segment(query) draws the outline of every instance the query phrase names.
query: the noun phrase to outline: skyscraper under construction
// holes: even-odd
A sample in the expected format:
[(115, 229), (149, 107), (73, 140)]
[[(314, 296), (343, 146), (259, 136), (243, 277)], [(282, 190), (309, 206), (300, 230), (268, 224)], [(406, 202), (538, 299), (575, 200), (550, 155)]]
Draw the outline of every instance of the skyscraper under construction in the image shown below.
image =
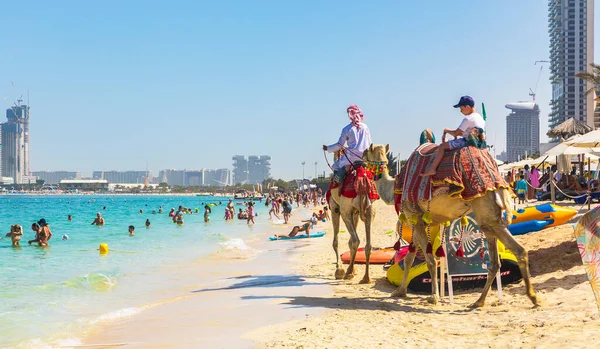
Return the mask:
[(28, 105), (20, 105), (21, 99), (12, 107), (6, 110), (6, 114), (7, 120), (1, 124), (1, 134), (0, 141), (2, 146), (0, 150), (0, 166), (2, 177), (12, 177), (15, 184), (20, 184), (25, 183), (30, 171), (29, 164), (29, 122), (30, 110)]

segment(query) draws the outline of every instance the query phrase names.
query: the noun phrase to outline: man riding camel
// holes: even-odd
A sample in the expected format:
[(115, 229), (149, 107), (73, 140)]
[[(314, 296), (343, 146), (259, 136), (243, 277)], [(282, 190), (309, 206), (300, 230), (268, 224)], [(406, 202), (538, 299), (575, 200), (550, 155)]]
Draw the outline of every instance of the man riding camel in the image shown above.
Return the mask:
[[(464, 117), (458, 128), (454, 130), (447, 128), (444, 129), (442, 137), (442, 144), (440, 144), (436, 150), (435, 158), (426, 172), (420, 175), (423, 176), (432, 176), (436, 174), (438, 167), (442, 160), (446, 150), (451, 150), (458, 149), (468, 146), (467, 139), (474, 129), (485, 130), (485, 121), (481, 115), (475, 111), (473, 98), (469, 96), (462, 96), (460, 99), (458, 104), (454, 105), (454, 108), (459, 108)], [(450, 134), (455, 139), (446, 142), (446, 134)]]
[[(346, 173), (346, 166), (351, 165), (356, 161), (361, 160), (363, 152), (371, 145), (371, 138), (369, 129), (364, 122), (363, 124), (364, 116), (360, 109), (357, 105), (350, 105), (347, 109), (348, 117), (352, 122), (343, 128), (338, 142), (328, 146), (323, 144), (323, 151), (334, 152), (342, 150), (342, 154), (336, 162), (332, 166), (334, 173), (333, 181), (341, 186)], [(344, 149), (345, 143), (348, 146)]]

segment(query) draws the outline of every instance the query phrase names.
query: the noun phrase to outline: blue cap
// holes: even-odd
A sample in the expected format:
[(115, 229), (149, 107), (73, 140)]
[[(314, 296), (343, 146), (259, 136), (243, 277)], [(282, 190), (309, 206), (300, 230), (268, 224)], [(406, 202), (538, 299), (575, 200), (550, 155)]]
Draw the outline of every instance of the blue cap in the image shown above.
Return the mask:
[(454, 108), (458, 108), (462, 106), (469, 106), (473, 107), (475, 103), (474, 102), (473, 98), (469, 96), (462, 96), (459, 101), (458, 104), (454, 105)]

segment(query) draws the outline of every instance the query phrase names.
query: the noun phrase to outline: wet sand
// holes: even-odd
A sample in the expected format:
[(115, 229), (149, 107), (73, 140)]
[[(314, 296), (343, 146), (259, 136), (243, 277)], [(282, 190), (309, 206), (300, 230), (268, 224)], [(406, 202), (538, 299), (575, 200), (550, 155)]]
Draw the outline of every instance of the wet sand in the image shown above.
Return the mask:
[[(250, 251), (230, 251), (216, 254), (199, 260), (174, 272), (177, 276), (170, 281), (181, 285), (181, 296), (150, 305), (137, 315), (102, 324), (92, 330), (83, 342), (83, 347), (108, 348), (110, 344), (123, 348), (252, 348), (259, 341), (241, 337), (244, 333), (264, 326), (301, 319), (312, 318), (320, 313), (322, 307), (291, 307), (283, 302), (280, 297), (319, 297), (331, 293), (331, 286), (322, 280), (300, 276), (293, 272), (293, 256), (312, 246), (318, 239), (269, 242), (267, 233), (262, 233), (251, 238), (246, 243), (256, 250)], [(290, 225), (273, 225), (273, 232), (283, 233), (292, 229)], [(298, 221), (310, 213), (296, 209), (293, 217)], [(234, 253), (237, 258), (230, 258)]]

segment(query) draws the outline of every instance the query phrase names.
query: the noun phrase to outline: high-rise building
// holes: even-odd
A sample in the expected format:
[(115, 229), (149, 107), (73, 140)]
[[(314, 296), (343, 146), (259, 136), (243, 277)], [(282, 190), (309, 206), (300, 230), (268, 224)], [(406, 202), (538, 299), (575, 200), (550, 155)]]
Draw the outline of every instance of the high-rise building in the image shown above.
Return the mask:
[(233, 163), (233, 184), (244, 184), (248, 183), (248, 160), (242, 155), (236, 155), (232, 157)]
[(508, 162), (513, 162), (539, 152), (540, 130), (540, 125), (539, 118), (540, 110), (537, 104), (533, 102), (519, 102), (506, 104), (505, 107), (512, 111), (507, 117), (506, 122), (506, 150)]
[(169, 185), (173, 185), (182, 186), (184, 185), (185, 175), (185, 170), (166, 169), (159, 172), (159, 174), (160, 182), (165, 182)]
[(270, 177), (270, 163), (271, 157), (266, 155), (259, 156), (248, 156), (248, 180), (249, 184), (262, 184), (264, 180)]
[(266, 179), (270, 177), (270, 163), (271, 157), (266, 155), (257, 156), (251, 155), (247, 159), (241, 155), (236, 155), (232, 157), (233, 162), (233, 183), (248, 184), (261, 184)]
[(25, 105), (20, 105), (20, 99), (16, 105), (6, 110), (7, 121), (1, 125), (1, 142), (2, 146), (1, 161), (1, 172), (3, 177), (12, 177), (17, 185), (28, 181), (29, 171), (29, 106)]
[(34, 171), (30, 174), (44, 181), (44, 184), (59, 184), (61, 180), (81, 180), (81, 173), (73, 171)]
[(208, 170), (204, 170), (204, 181), (203, 185), (208, 186), (225, 186), (230, 184), (231, 173), (229, 169), (220, 169)]
[(230, 184), (230, 180), (231, 174), (229, 169), (217, 169), (185, 170), (166, 169), (159, 172), (159, 177), (160, 182), (165, 182), (170, 185), (185, 186), (225, 186)]
[(548, 0), (549, 13), (548, 17), (550, 41), (550, 78), (552, 89), (551, 111), (549, 115), (549, 129), (553, 128), (559, 124), (572, 117), (596, 128), (600, 127), (600, 117), (594, 117), (594, 93), (586, 95), (586, 91), (592, 87), (590, 83), (573, 76), (579, 72), (590, 71), (589, 63), (594, 63), (594, 37), (593, 33), (594, 23), (594, 0)]
[(144, 184), (147, 178), (149, 182), (153, 178), (151, 171), (116, 171), (93, 171), (92, 178), (95, 179), (103, 179), (107, 181), (112, 184)]

